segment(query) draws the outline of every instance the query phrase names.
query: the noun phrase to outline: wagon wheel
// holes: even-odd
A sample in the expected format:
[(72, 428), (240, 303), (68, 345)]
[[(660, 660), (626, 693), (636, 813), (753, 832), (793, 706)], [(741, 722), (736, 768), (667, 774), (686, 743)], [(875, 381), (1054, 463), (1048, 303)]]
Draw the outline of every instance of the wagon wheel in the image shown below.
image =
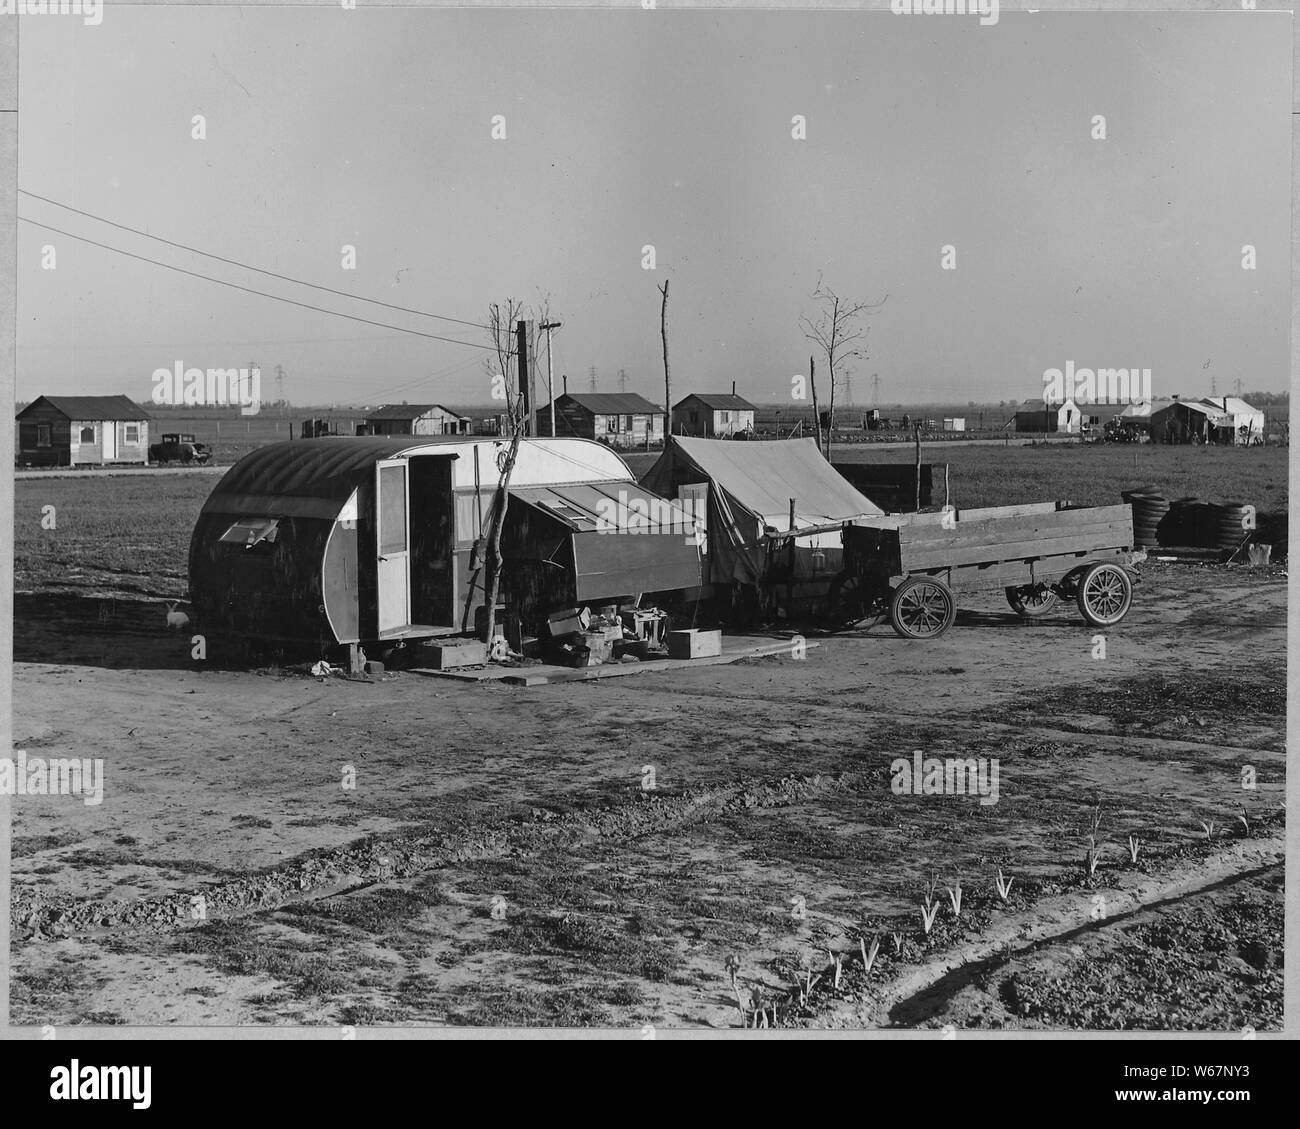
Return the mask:
[(1094, 563), (1086, 568), (1079, 576), (1076, 599), (1080, 613), (1087, 622), (1094, 626), (1109, 626), (1119, 622), (1127, 613), (1131, 604), (1132, 594), (1132, 585), (1127, 573), (1118, 565), (1107, 563)]
[(1006, 599), (1010, 607), (1021, 616), (1028, 618), (1035, 618), (1047, 615), (1057, 606), (1058, 596), (1051, 588), (1041, 585), (1008, 586), (1005, 590)]
[(904, 638), (917, 639), (935, 638), (943, 634), (954, 622), (956, 611), (952, 593), (946, 584), (933, 577), (909, 577), (895, 588), (889, 602), (889, 618), (894, 631)]

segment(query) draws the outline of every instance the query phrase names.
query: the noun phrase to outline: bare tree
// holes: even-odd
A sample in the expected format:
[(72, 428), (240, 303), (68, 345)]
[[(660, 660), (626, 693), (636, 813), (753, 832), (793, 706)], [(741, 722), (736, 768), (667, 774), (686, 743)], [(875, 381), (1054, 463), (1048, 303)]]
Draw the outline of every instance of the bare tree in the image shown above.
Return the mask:
[(829, 373), (828, 425), (826, 429), (825, 456), (829, 463), (831, 459), (831, 445), (834, 427), (835, 393), (837, 382), (842, 380), (837, 367), (852, 359), (868, 359), (862, 345), (867, 329), (859, 320), (862, 314), (871, 312), (885, 304), (888, 294), (878, 303), (853, 303), (842, 298), (819, 278), (818, 285), (812, 296), (821, 306), (821, 314), (815, 321), (803, 315), (799, 318), (806, 337), (816, 345), (826, 357)]
[[(516, 365), (518, 349), (515, 325), (524, 315), (523, 303), (510, 298), (503, 307), (495, 303), (490, 307), (487, 326), (494, 353), (487, 363), (495, 362), (496, 371), (491, 374), (494, 384), (499, 378), (505, 394), (504, 435), (508, 435), (509, 445), (497, 453), (499, 480), (491, 511), (487, 548), (478, 568), (487, 565), (485, 642), (490, 649), (496, 633), (495, 613), (500, 586), (502, 563), (500, 545), (508, 503), (508, 487), (525, 427), (524, 390), (520, 385)], [(471, 582), (470, 600), (475, 586)]]

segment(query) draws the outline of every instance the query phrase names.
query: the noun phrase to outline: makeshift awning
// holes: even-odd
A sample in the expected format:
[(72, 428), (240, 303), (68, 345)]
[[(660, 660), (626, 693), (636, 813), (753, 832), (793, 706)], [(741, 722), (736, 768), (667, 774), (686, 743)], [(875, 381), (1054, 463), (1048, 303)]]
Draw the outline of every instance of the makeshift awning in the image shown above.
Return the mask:
[(510, 495), (560, 520), (576, 532), (688, 535), (693, 531), (693, 519), (679, 504), (659, 496), (633, 482), (613, 482), (556, 486), (511, 488)]
[(632, 482), (616, 481), (602, 483), (510, 489), (511, 498), (551, 517), (569, 529), (572, 535), (576, 598), (581, 602), (698, 587), (702, 582), (700, 556), (693, 519), (682, 507)]

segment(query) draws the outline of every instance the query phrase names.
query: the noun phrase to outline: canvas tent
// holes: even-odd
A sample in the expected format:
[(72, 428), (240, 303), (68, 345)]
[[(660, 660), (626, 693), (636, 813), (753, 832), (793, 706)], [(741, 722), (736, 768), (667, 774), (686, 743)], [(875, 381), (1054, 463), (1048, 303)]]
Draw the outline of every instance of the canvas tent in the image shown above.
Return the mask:
[[(641, 484), (654, 493), (683, 502), (694, 514), (706, 516), (705, 575), (710, 584), (756, 584), (763, 578), (766, 552), (763, 536), (766, 527), (782, 533), (791, 529), (790, 514), (793, 499), (795, 529), (824, 526), (884, 513), (835, 471), (818, 451), (814, 439), (740, 442), (671, 436), (662, 455), (643, 477)], [(829, 573), (838, 570), (841, 545), (839, 530), (796, 537), (796, 548), (811, 572)]]

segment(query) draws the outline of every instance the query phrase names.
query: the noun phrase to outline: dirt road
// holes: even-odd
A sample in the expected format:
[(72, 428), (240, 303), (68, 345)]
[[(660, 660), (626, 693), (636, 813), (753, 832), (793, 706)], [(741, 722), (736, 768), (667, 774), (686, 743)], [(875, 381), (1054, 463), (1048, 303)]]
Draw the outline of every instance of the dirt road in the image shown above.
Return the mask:
[[(785, 1025), (964, 1023), (979, 1026), (1121, 1025), (1267, 1028), (1280, 1020), (1280, 900), (1267, 870), (1280, 854), (1285, 696), (1285, 581), (1281, 572), (1148, 563), (1131, 615), (1105, 636), (1105, 658), (1072, 607), (1039, 622), (1021, 622), (997, 599), (970, 606), (945, 638), (927, 645), (900, 641), (885, 627), (827, 639), (806, 654), (602, 682), (523, 688), (454, 685), (400, 673), (369, 682), (207, 668), (161, 626), (157, 605), (118, 599), (103, 616), (94, 597), (19, 597), (14, 742), (31, 756), (104, 758), (104, 803), (63, 796), (14, 799), (14, 1022), (736, 1025), (757, 1015)], [(1003, 927), (1104, 931), (1096, 898), (1157, 900), (1191, 873), (1231, 874), (1277, 913), (1229, 913), (1250, 955), (1227, 968), (1205, 961), (1197, 1007), (1158, 997), (1139, 960), (1114, 961), (1106, 984), (1077, 983), (1099, 1001), (1095, 1015), (1048, 997), (1041, 961), (1020, 989), (988, 988), (999, 1005), (880, 1010), (892, 988)], [(922, 755), (997, 760), (997, 797), (895, 794), (891, 761)], [(1099, 865), (1087, 876), (1088, 821), (1099, 804)], [(883, 941), (870, 976), (862, 976), (859, 938)], [(919, 909), (932, 878), (940, 913), (927, 933)], [(999, 868), (1014, 880), (1006, 902), (993, 889)], [(833, 988), (834, 954), (844, 962), (841, 988)], [(944, 887), (964, 890), (960, 915)]]

